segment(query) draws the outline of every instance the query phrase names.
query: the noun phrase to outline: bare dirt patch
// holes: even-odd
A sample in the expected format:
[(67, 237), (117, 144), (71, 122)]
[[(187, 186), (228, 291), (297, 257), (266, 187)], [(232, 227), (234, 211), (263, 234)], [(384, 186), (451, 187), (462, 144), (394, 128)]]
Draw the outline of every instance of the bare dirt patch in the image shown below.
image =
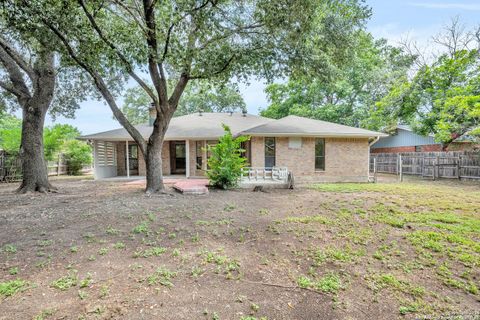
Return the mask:
[(324, 185), (316, 189), (307, 188), (262, 192), (240, 191), (213, 191), (203, 196), (184, 196), (172, 191), (172, 195), (145, 196), (141, 187), (120, 182), (100, 182), (75, 179), (53, 181), (61, 193), (45, 195), (15, 195), (15, 185), (0, 185), (0, 319), (147, 319), (344, 319), (410, 318), (451, 313), (472, 314), (479, 309), (480, 219), (480, 189), (477, 184), (453, 185), (425, 182), (418, 183), (362, 185)]

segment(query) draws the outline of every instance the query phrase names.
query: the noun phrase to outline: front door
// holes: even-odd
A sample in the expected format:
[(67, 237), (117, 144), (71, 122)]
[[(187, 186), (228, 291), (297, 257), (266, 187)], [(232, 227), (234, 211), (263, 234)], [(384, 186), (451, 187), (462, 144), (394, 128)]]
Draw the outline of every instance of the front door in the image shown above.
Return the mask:
[(171, 173), (174, 174), (182, 174), (186, 173), (186, 151), (185, 142), (183, 141), (171, 141), (170, 144), (171, 166)]

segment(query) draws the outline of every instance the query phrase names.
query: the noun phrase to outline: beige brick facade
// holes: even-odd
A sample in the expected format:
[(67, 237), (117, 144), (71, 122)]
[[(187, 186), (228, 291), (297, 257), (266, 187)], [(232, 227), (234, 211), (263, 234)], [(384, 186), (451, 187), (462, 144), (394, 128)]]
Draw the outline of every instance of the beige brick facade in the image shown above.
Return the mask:
[[(297, 181), (318, 181), (341, 182), (347, 181), (358, 182), (365, 182), (368, 178), (368, 139), (338, 138), (325, 138), (325, 171), (315, 171), (315, 138), (303, 137), (299, 148), (289, 148), (289, 137), (279, 137), (275, 139), (276, 147), (275, 155), (276, 157), (276, 166), (287, 167), (289, 171), (292, 171)], [(264, 139), (261, 137), (252, 137), (251, 141), (252, 159), (251, 167), (264, 167)]]
[[(315, 171), (315, 138), (307, 137), (301, 138), (301, 145), (294, 148), (290, 147), (288, 137), (276, 137), (275, 142), (275, 155), (276, 166), (285, 167), (292, 171), (297, 181), (354, 182), (365, 182), (368, 178), (368, 139), (340, 138), (325, 138), (325, 171)], [(265, 167), (264, 137), (251, 137), (249, 149), (250, 167)], [(195, 177), (205, 176), (206, 160), (205, 141), (201, 141), (202, 169), (197, 168), (196, 162), (197, 154), (196, 141), (189, 140), (190, 176)], [(125, 163), (125, 143), (119, 142), (117, 146), (117, 175), (126, 176)], [(170, 142), (165, 141), (162, 151), (162, 166), (164, 175), (170, 175)], [(146, 172), (143, 156), (139, 149), (139, 175), (144, 176)]]

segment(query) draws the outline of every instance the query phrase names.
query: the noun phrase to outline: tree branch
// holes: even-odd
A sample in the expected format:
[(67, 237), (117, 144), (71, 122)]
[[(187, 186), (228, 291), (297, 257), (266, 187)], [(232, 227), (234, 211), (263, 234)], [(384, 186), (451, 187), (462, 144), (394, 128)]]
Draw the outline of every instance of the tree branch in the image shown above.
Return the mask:
[(54, 26), (50, 22), (44, 18), (42, 18), (42, 22), (60, 39), (67, 51), (70, 57), (92, 77), (96, 86), (110, 107), (115, 117), (138, 144), (143, 154), (146, 154), (146, 143), (140, 132), (132, 125), (118, 107), (113, 96), (108, 88), (108, 87), (100, 75), (77, 55), (64, 35)]
[(14, 59), (8, 54), (6, 50), (4, 50), (3, 46), (0, 46), (0, 64), (3, 65), (8, 75), (11, 82), (12, 90), (7, 90), (10, 92), (15, 94), (19, 99), (26, 98), (31, 98), (31, 94), (28, 87), (25, 82), (23, 75), (19, 67)]
[(157, 112), (162, 112), (161, 108), (160, 106), (167, 102), (167, 85), (163, 70), (163, 64), (158, 62), (158, 47), (156, 35), (155, 7), (156, 1), (150, 0), (143, 0), (144, 13), (144, 17), (147, 28), (147, 35), (148, 57), (148, 64), (150, 76), (159, 96), (160, 103), (156, 103)]
[(193, 80), (198, 79), (206, 79), (216, 75), (220, 74), (225, 71), (236, 57), (235, 53), (231, 58), (227, 60), (225, 64), (218, 70), (214, 71), (213, 73), (200, 75), (194, 75), (189, 77), (189, 79)]
[(31, 80), (32, 82), (35, 81), (36, 77), (35, 73), (33, 69), (13, 47), (9, 45), (6, 39), (2, 36), (0, 36), (0, 45), (3, 49), (28, 76)]
[(146, 83), (135, 73), (131, 64), (115, 45), (108, 39), (106, 37), (101, 30), (93, 17), (88, 10), (83, 0), (78, 0), (79, 3), (93, 28), (99, 36), (116, 54), (125, 66), (127, 72), (142, 88), (150, 97), (157, 104), (157, 97)]
[(24, 93), (18, 90), (12, 85), (4, 81), (0, 80), (0, 87), (4, 89), (6, 91), (18, 97), (24, 97)]

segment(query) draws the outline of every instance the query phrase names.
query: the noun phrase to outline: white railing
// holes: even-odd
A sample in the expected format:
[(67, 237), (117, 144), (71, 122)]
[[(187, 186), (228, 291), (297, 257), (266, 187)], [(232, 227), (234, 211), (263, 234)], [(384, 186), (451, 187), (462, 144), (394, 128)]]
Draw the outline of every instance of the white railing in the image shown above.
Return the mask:
[(243, 167), (242, 170), (242, 175), (243, 179), (248, 180), (267, 180), (288, 181), (288, 171), (287, 167), (273, 167), (269, 168), (263, 167)]

